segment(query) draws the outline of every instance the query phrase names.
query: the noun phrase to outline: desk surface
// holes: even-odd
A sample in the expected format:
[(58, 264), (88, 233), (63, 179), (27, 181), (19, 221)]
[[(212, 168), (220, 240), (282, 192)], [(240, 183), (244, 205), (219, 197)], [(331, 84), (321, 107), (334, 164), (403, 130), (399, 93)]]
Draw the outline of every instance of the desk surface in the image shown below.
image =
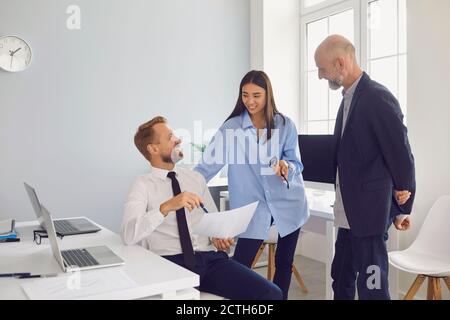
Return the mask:
[[(137, 245), (131, 246), (124, 245), (120, 237), (107, 229), (100, 226), (102, 230), (96, 233), (70, 236), (65, 236), (60, 243), (62, 249), (80, 248), (91, 246), (106, 245), (125, 261), (125, 265), (113, 268), (122, 268), (126, 274), (138, 284), (137, 288), (119, 292), (114, 292), (101, 296), (102, 299), (116, 299), (165, 298), (176, 299), (178, 291), (185, 298), (198, 298), (198, 291), (192, 289), (200, 284), (198, 275), (171, 262)], [(54, 258), (49, 243), (48, 239), (42, 239), (42, 245), (35, 244), (32, 239), (33, 230), (38, 229), (37, 221), (17, 223), (16, 227), (21, 237), (21, 242), (0, 244), (0, 273), (10, 273), (29, 272), (36, 274), (64, 273)], [(0, 278), (0, 300), (9, 299), (28, 299), (21, 288), (20, 284), (26, 281), (35, 281), (32, 279)], [(192, 296), (185, 294), (191, 292)]]
[[(333, 205), (335, 200), (335, 192), (333, 191), (321, 190), (317, 189), (305, 188), (306, 194), (311, 215), (320, 218), (327, 220), (334, 221)], [(220, 194), (221, 197), (226, 199), (230, 196), (228, 191), (221, 191)]]

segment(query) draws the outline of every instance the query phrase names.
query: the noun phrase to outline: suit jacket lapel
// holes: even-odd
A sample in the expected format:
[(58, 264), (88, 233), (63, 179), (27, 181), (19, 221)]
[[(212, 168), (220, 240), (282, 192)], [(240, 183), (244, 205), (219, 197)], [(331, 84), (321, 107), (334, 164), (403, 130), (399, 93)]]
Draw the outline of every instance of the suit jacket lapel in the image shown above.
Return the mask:
[(343, 120), (343, 114), (344, 100), (342, 100), (337, 116), (336, 121), (334, 133), (334, 137), (335, 141), (333, 155), (334, 153), (334, 168), (338, 167), (337, 166), (337, 157), (341, 139)]
[[(347, 131), (346, 128), (349, 128), (348, 127), (351, 122), (353, 113), (354, 113), (355, 106), (358, 102), (361, 93), (365, 87), (367, 81), (371, 79), (369, 77), (364, 71), (359, 83), (355, 90), (350, 107), (348, 116), (347, 117), (346, 124), (342, 136), (341, 140), (343, 139)], [(342, 121), (341, 124), (342, 126)]]
[(339, 145), (341, 138), (342, 134), (343, 118), (343, 114), (344, 100), (342, 100), (337, 116), (336, 121), (335, 127), (334, 134), (336, 141), (336, 145)]

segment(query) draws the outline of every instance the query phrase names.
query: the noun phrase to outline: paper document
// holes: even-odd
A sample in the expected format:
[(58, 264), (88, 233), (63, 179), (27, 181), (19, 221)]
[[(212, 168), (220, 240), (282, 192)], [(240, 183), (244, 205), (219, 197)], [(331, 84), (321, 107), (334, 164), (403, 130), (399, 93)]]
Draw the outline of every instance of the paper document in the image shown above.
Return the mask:
[(0, 223), (0, 234), (7, 234), (11, 233), (14, 229), (15, 221), (14, 219), (8, 219), (6, 220), (1, 220)]
[(45, 278), (33, 281), (27, 281), (21, 285), (23, 290), (30, 299), (53, 300), (86, 299), (93, 299), (107, 293), (134, 288), (138, 286), (136, 282), (127, 276), (125, 272), (120, 268), (103, 268), (105, 269), (92, 270), (77, 272), (72, 272), (53, 278)]
[(225, 238), (237, 236), (245, 231), (256, 210), (259, 202), (258, 201), (248, 205), (231, 210), (214, 213), (210, 213), (204, 214), (202, 218), (198, 224), (194, 226), (194, 233), (211, 237), (220, 238)]

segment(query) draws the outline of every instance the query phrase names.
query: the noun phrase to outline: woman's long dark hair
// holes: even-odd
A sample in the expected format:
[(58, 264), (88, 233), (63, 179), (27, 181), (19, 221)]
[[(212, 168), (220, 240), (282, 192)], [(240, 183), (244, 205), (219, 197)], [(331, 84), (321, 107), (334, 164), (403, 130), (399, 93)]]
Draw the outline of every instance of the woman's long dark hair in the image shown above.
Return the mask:
[(276, 105), (274, 99), (272, 86), (268, 76), (265, 72), (253, 70), (247, 73), (243, 78), (240, 84), (239, 93), (236, 105), (234, 109), (226, 121), (234, 117), (241, 115), (246, 109), (246, 108), (242, 100), (242, 93), (243, 87), (247, 84), (254, 84), (262, 88), (266, 91), (266, 104), (264, 107), (264, 114), (266, 123), (267, 133), (267, 140), (271, 140), (270, 139), (272, 135), (272, 131), (275, 127), (275, 115), (280, 114), (283, 119), (283, 123), (285, 124), (285, 119), (284, 115), (277, 110)]

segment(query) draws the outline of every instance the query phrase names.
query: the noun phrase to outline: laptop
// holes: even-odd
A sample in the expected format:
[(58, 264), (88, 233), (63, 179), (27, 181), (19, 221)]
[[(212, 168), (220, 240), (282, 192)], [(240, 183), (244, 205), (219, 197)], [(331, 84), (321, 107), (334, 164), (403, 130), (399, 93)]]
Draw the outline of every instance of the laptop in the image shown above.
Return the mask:
[(110, 249), (106, 246), (98, 246), (74, 249), (66, 250), (60, 250), (58, 243), (55, 227), (54, 223), (48, 210), (43, 206), (41, 206), (42, 210), (42, 216), (44, 224), (46, 228), (52, 251), (55, 258), (60, 265), (64, 272), (83, 270), (87, 270), (106, 267), (124, 265), (124, 261), (119, 257)]
[[(101, 229), (86, 219), (82, 218), (75, 218), (73, 219), (60, 219), (54, 220), (55, 229), (57, 233), (64, 236), (82, 234), (90, 233), (94, 233), (100, 231)], [(41, 205), (37, 196), (35, 189), (26, 183), (24, 183), (25, 188), (30, 200), (35, 213), (41, 226), (46, 230), (43, 220), (41, 210)]]

